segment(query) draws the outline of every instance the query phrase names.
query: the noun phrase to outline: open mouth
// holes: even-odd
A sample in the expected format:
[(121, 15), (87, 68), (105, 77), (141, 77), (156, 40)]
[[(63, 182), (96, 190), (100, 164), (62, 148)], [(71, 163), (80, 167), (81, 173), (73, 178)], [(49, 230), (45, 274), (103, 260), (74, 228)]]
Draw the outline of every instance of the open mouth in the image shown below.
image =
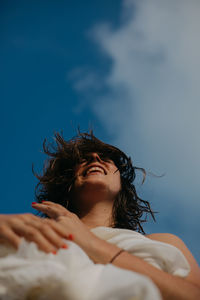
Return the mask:
[(86, 176), (98, 174), (106, 175), (106, 173), (104, 169), (98, 166), (93, 166), (89, 167), (84, 173), (84, 176)]

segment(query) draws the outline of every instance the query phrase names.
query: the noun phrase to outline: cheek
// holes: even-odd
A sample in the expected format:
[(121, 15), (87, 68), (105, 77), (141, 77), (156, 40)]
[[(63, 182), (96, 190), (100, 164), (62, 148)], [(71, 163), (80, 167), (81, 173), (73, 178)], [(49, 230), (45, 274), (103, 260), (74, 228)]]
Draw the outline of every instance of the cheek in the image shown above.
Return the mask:
[(114, 178), (113, 179), (113, 189), (117, 192), (119, 192), (121, 189), (121, 178), (119, 173), (116, 173)]
[(80, 186), (81, 186), (82, 183), (81, 176), (76, 176), (74, 183), (74, 187), (76, 188)]

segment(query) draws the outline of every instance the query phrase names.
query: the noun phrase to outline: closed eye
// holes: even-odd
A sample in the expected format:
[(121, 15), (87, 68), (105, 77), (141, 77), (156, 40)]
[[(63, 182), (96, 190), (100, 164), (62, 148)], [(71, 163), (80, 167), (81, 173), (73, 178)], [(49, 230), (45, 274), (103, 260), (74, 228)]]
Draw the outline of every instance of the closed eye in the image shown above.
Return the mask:
[(103, 161), (113, 163), (113, 161), (111, 159), (107, 158), (101, 158)]
[[(90, 154), (86, 155), (83, 155), (85, 156), (80, 159), (80, 164), (88, 163), (92, 161), (93, 159)], [(110, 163), (114, 163), (114, 161), (108, 157), (106, 156), (104, 156), (106, 155), (102, 153), (98, 153), (99, 157), (102, 161)]]

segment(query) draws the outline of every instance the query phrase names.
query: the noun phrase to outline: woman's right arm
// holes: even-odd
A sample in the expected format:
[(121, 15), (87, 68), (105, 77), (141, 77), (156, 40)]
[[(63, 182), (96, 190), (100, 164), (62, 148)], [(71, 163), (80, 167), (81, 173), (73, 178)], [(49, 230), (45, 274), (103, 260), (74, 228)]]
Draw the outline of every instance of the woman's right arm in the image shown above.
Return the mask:
[(42, 250), (47, 253), (56, 251), (60, 248), (67, 248), (67, 245), (63, 243), (63, 238), (67, 239), (68, 237), (65, 232), (64, 227), (59, 224), (54, 220), (50, 219), (41, 218), (29, 213), (24, 214), (20, 214), (10, 215), (0, 214), (0, 243), (8, 243), (14, 247), (18, 249), (22, 237), (29, 241), (35, 242), (38, 246), (40, 250)]

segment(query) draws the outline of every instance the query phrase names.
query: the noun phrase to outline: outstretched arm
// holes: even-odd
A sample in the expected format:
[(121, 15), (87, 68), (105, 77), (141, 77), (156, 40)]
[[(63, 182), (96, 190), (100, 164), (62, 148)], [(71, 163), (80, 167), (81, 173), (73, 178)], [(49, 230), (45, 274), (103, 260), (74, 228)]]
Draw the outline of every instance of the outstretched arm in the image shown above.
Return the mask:
[[(175, 246), (180, 249), (190, 264), (191, 270), (189, 274), (186, 278), (182, 278), (167, 273), (156, 268), (139, 258), (127, 252), (122, 252), (113, 262), (114, 265), (121, 268), (131, 270), (147, 276), (156, 284), (160, 291), (164, 299), (169, 300), (195, 300), (200, 299), (200, 273), (199, 268), (191, 253), (184, 244), (178, 237), (171, 235), (161, 235), (156, 237), (157, 240), (171, 244)], [(119, 250), (119, 248), (104, 241), (97, 241), (93, 244), (93, 248), (90, 248), (90, 255), (95, 262), (99, 263), (105, 263), (111, 259)]]

